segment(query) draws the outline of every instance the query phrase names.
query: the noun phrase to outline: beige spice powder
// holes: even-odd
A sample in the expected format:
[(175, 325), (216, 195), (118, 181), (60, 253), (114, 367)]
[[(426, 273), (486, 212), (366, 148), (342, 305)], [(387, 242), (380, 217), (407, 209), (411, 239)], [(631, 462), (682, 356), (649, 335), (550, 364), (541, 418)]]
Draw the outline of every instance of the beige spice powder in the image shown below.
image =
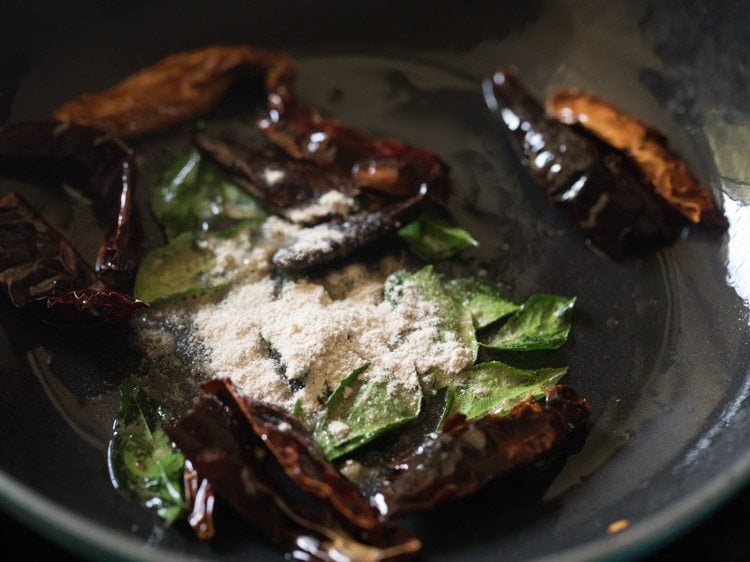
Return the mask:
[(387, 274), (400, 267), (394, 260), (385, 260), (376, 271), (355, 263), (331, 273), (322, 280), (302, 279), (280, 283), (268, 276), (233, 287), (220, 302), (198, 305), (193, 314), (193, 337), (208, 350), (209, 367), (214, 375), (228, 377), (251, 397), (276, 403), (291, 410), (298, 401), (306, 414), (314, 414), (322, 408), (326, 398), (339, 382), (356, 368), (369, 363), (363, 377), (387, 381), (391, 392), (417, 392), (419, 386), (430, 389), (432, 372), (439, 370), (448, 375), (455, 374), (472, 364), (473, 352), (449, 333), (440, 333), (437, 307), (423, 297), (415, 284), (407, 282), (403, 286), (403, 297), (396, 306), (383, 300), (383, 282)]

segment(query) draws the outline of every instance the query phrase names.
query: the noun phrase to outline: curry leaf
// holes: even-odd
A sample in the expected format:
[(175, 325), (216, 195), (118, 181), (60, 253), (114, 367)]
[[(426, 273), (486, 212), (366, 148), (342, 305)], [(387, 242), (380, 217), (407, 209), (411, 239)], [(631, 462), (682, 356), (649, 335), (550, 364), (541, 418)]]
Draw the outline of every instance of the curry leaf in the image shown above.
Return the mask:
[(449, 223), (438, 216), (435, 211), (427, 210), (419, 217), (399, 230), (398, 235), (405, 240), (413, 252), (427, 261), (437, 261), (449, 258), (464, 249), (477, 246), (478, 242), (466, 231)]
[(576, 299), (556, 295), (538, 294), (529, 298), (498, 332), (492, 340), (488, 343), (487, 347), (500, 350), (522, 351), (544, 349), (556, 349), (562, 346), (568, 337), (571, 326), (571, 314)]
[(165, 171), (161, 180), (152, 185), (150, 193), (151, 206), (157, 218), (163, 227), (168, 239), (172, 240), (184, 232), (212, 232), (226, 229), (240, 222), (259, 222), (267, 216), (266, 212), (255, 199), (230, 180), (226, 173), (209, 160), (201, 156), (200, 152), (194, 150), (177, 158), (175, 163)]
[(470, 311), (476, 328), (480, 329), (488, 326), (494, 322), (518, 310), (519, 306), (512, 301), (494, 284), (484, 279), (477, 277), (469, 277), (450, 280), (446, 282), (446, 286), (455, 300), (460, 303)]
[(169, 524), (184, 514), (187, 506), (182, 486), (184, 458), (161, 427), (163, 423), (174, 421), (170, 415), (140, 389), (131, 383), (125, 383), (120, 387), (121, 399), (118, 417), (115, 423), (114, 434), (109, 449), (109, 462), (112, 479), (117, 487), (136, 501), (155, 512)]
[(151, 207), (164, 228), (169, 243), (152, 251), (142, 261), (136, 278), (134, 292), (143, 300), (151, 304), (170, 299), (218, 290), (227, 285), (240, 271), (241, 260), (232, 260), (228, 263), (218, 263), (217, 248), (227, 242), (235, 244), (230, 254), (246, 257), (251, 248), (252, 230), (268, 215), (255, 199), (229, 180), (227, 175), (210, 161), (203, 158), (196, 149), (179, 158), (163, 175), (162, 180), (151, 186)]
[(384, 300), (394, 306), (395, 306), (403, 299), (403, 285), (413, 277), (412, 273), (405, 271), (397, 271), (387, 277), (384, 283)]
[(302, 420), (301, 419), (304, 415), (304, 413), (301, 399), (298, 399), (295, 403), (293, 408), (292, 415), (298, 419)]
[(362, 376), (367, 367), (366, 365), (355, 370), (341, 381), (327, 401), (325, 410), (314, 431), (314, 437), (327, 457), (332, 460), (344, 455), (369, 442), (384, 433), (415, 419), (420, 414), (422, 399), (422, 391), (416, 377), (412, 384), (401, 384), (381, 378), (368, 379)]
[(453, 334), (459, 341), (472, 350), (475, 359), (477, 354), (478, 348), (474, 323), (470, 309), (454, 297), (454, 291), (449, 288), (446, 281), (441, 278), (430, 265), (425, 267), (413, 274), (405, 272), (397, 272), (391, 275), (385, 280), (384, 299), (392, 304), (397, 304), (403, 297), (404, 291), (412, 282), (423, 298), (437, 306), (437, 315), (440, 319), (439, 331), (441, 337), (445, 338), (449, 334)]
[(547, 368), (535, 370), (522, 370), (500, 362), (488, 362), (478, 364), (462, 373), (462, 379), (456, 381), (449, 387), (446, 410), (440, 425), (451, 416), (458, 413), (466, 415), (468, 419), (474, 419), (489, 413), (505, 413), (529, 395), (540, 398), (544, 395), (545, 389), (557, 383), (567, 372), (567, 368)]
[(166, 300), (219, 290), (225, 286), (240, 273), (242, 266), (241, 260), (234, 259), (220, 263), (217, 258), (217, 248), (224, 244), (231, 245), (233, 255), (248, 256), (251, 250), (252, 229), (240, 226), (233, 229), (215, 234), (197, 236), (188, 232), (184, 232), (165, 246), (153, 250), (144, 257), (137, 274), (134, 290), (134, 295), (148, 303), (153, 304)]

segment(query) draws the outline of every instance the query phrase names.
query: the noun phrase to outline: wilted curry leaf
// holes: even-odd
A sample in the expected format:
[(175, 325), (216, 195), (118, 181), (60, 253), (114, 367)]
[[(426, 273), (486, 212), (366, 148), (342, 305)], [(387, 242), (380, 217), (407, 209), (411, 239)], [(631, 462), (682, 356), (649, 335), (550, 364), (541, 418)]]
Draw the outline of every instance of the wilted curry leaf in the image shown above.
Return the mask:
[(413, 252), (427, 261), (437, 261), (449, 258), (464, 249), (477, 246), (478, 242), (465, 230), (452, 225), (440, 217), (433, 210), (426, 210), (417, 219), (406, 225), (398, 231), (398, 235), (405, 240)]
[(493, 362), (480, 363), (463, 372), (460, 379), (456, 380), (449, 388), (446, 410), (442, 422), (455, 414), (461, 413), (471, 420), (490, 413), (495, 414), (504, 413), (530, 395), (537, 399), (543, 397), (545, 389), (554, 385), (567, 373), (568, 368), (547, 368), (535, 370), (524, 370), (497, 361)]
[(179, 157), (164, 173), (161, 179), (151, 186), (150, 196), (152, 210), (163, 227), (168, 239), (172, 240), (184, 232), (209, 232), (223, 230), (244, 221), (261, 221), (268, 215), (255, 199), (230, 180), (228, 176), (211, 161), (203, 157), (199, 151), (193, 150)]
[(450, 280), (446, 282), (446, 286), (456, 301), (461, 303), (469, 309), (477, 329), (481, 329), (506, 316), (518, 310), (519, 306), (512, 301), (494, 284), (484, 279), (477, 277), (468, 277)]
[(363, 211), (349, 215), (344, 222), (325, 222), (312, 227), (304, 232), (315, 232), (313, 244), (303, 239), (294, 240), (278, 249), (273, 257), (273, 264), (280, 269), (303, 269), (329, 262), (335, 259), (345, 257), (355, 250), (371, 243), (399, 228), (416, 213), (420, 204), (426, 195), (426, 191), (422, 190), (415, 196), (388, 204), (375, 211)]
[(414, 384), (409, 386), (382, 379), (369, 380), (362, 376), (367, 366), (355, 370), (342, 381), (328, 399), (324, 413), (315, 430), (313, 435), (328, 459), (338, 458), (371, 441), (382, 434), (415, 419), (419, 415), (422, 399), (421, 387), (415, 377)]
[(171, 416), (141, 390), (130, 382), (121, 386), (121, 403), (109, 451), (111, 475), (117, 487), (136, 501), (155, 512), (169, 524), (184, 514), (187, 506), (182, 487), (184, 458), (161, 427), (163, 423), (170, 420)]
[(449, 333), (473, 351), (475, 359), (478, 350), (478, 346), (471, 310), (456, 300), (443, 279), (438, 275), (430, 264), (413, 274), (406, 272), (398, 272), (391, 275), (386, 279), (384, 296), (385, 300), (394, 304), (400, 301), (406, 284), (414, 283), (424, 299), (433, 303), (437, 308), (437, 315), (441, 320), (439, 330), (443, 339)]
[(531, 296), (497, 333), (487, 346), (494, 349), (518, 351), (541, 349), (556, 349), (562, 346), (567, 339), (571, 326), (570, 318), (576, 298), (570, 298), (556, 295), (539, 294)]
[(226, 238), (218, 235), (197, 236), (188, 232), (183, 233), (165, 246), (156, 249), (147, 254), (143, 259), (136, 278), (134, 293), (140, 299), (152, 304), (169, 299), (178, 298), (218, 290), (224, 287), (240, 272), (241, 264), (236, 262), (218, 264), (216, 250), (220, 244), (231, 244), (238, 254), (249, 254), (251, 247), (250, 232), (245, 228), (239, 228)]

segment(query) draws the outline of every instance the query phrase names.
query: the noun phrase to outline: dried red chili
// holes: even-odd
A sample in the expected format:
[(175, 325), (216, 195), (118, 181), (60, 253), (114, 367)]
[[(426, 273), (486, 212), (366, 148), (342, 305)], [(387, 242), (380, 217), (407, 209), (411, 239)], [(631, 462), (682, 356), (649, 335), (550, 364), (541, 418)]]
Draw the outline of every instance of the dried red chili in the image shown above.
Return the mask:
[(160, 131), (208, 112), (216, 106), (239, 77), (254, 71), (263, 73), (265, 87), (269, 95), (269, 101), (277, 108), (292, 100), (293, 63), (291, 58), (281, 52), (242, 45), (236, 46), (213, 46), (171, 55), (133, 74), (108, 90), (94, 94), (87, 94), (66, 103), (53, 113), (55, 119), (99, 128), (124, 139)]
[(128, 289), (139, 260), (140, 225), (133, 201), (137, 170), (132, 150), (120, 140), (97, 129), (73, 124), (47, 120), (13, 124), (0, 130), (0, 172), (41, 172), (79, 191), (94, 204), (102, 224), (107, 230), (106, 237), (99, 249), (95, 266), (98, 277), (107, 287), (122, 290)]
[[(260, 151), (229, 142), (202, 136), (197, 139), (198, 146), (214, 160), (235, 175), (235, 179), (251, 193), (266, 202), (273, 209), (288, 220), (317, 228), (316, 244), (303, 243), (299, 244), (292, 243), (277, 250), (272, 259), (274, 265), (283, 269), (303, 269), (343, 257), (399, 228), (415, 217), (428, 191), (425, 185), (409, 198), (391, 196), (380, 192), (362, 192), (352, 180), (333, 171), (322, 170), (314, 164), (292, 160), (267, 151)], [(331, 191), (338, 191), (348, 196), (351, 204), (342, 214), (317, 215), (304, 210), (315, 207), (318, 198)], [(301, 222), (295, 216), (304, 216)]]
[(0, 198), (0, 280), (14, 305), (18, 307), (33, 307), (46, 316), (73, 323), (125, 323), (136, 310), (148, 305), (121, 293), (107, 289), (95, 276), (93, 271), (67, 241), (63, 238), (32, 208), (17, 194), (9, 193)]
[(271, 258), (275, 266), (282, 269), (302, 269), (329, 262), (335, 259), (345, 257), (357, 249), (365, 246), (404, 226), (409, 221), (414, 219), (426, 194), (422, 191), (413, 197), (397, 202), (375, 211), (363, 211), (349, 215), (344, 221), (318, 225), (316, 228), (324, 229), (313, 245), (307, 242), (293, 242), (278, 249)]
[(546, 389), (546, 400), (544, 406), (530, 398), (512, 408), (505, 416), (490, 414), (472, 421), (459, 414), (448, 420), (442, 433), (428, 437), (422, 445), (393, 463), (393, 470), (385, 487), (377, 494), (375, 502), (382, 514), (393, 517), (403, 513), (428, 510), (443, 502), (472, 494), (492, 479), (531, 465), (555, 452), (572, 431), (584, 424), (591, 412), (588, 403), (571, 388), (564, 384)]
[(190, 525), (197, 537), (202, 540), (209, 540), (215, 536), (215, 528), (213, 516), (215, 501), (212, 485), (206, 479), (201, 477), (194, 468), (190, 460), (185, 460), (183, 476), (184, 489), (190, 512), (187, 518)]
[[(272, 150), (262, 150), (237, 144), (233, 141), (220, 139), (200, 134), (196, 139), (196, 145), (213, 160), (234, 175), (236, 181), (250, 193), (262, 200), (276, 213), (292, 222), (310, 225), (339, 217), (327, 215), (307, 216), (311, 213), (301, 213), (307, 206), (316, 204), (319, 197), (335, 190), (351, 197), (361, 194), (354, 182), (329, 170), (325, 171), (310, 163), (293, 160)], [(360, 210), (355, 205), (350, 210)], [(300, 220), (295, 217), (304, 216), (304, 220)]]
[(516, 78), (514, 72), (505, 70), (497, 73), (484, 83), (485, 97), (491, 110), (497, 113), (519, 158), (535, 183), (544, 190), (551, 205), (566, 211), (576, 225), (594, 245), (616, 258), (628, 252), (644, 250), (674, 239), (680, 227), (679, 215), (654, 194), (652, 189), (634, 171), (625, 157), (605, 145), (578, 133), (573, 128), (547, 116), (541, 106), (529, 95)]
[(238, 512), (249, 520), (279, 546), (289, 549), (293, 558), (308, 560), (393, 560), (406, 558), (419, 551), (420, 542), (392, 523), (382, 520), (353, 484), (340, 475), (325, 459), (303, 426), (294, 418), (276, 406), (251, 400), (239, 394), (230, 382), (213, 380), (203, 384), (203, 395), (193, 410), (176, 424), (164, 428), (202, 477), (210, 481), (216, 493)]
[(321, 168), (334, 170), (352, 179), (361, 187), (393, 195), (410, 196), (425, 188), (432, 198), (440, 200), (445, 197), (449, 188), (447, 165), (435, 155), (427, 150), (407, 145), (399, 140), (374, 138), (362, 131), (349, 127), (334, 119), (322, 116), (318, 110), (301, 106), (294, 106), (282, 112), (272, 109), (267, 116), (259, 121), (259, 127), (269, 140), (294, 158), (313, 162)]
[(573, 88), (555, 90), (546, 100), (546, 109), (549, 114), (567, 124), (578, 124), (605, 142), (630, 156), (658, 194), (691, 222), (726, 227), (726, 219), (716, 206), (709, 191), (690, 174), (684, 162), (670, 151), (667, 140), (663, 134), (607, 101), (593, 94)]

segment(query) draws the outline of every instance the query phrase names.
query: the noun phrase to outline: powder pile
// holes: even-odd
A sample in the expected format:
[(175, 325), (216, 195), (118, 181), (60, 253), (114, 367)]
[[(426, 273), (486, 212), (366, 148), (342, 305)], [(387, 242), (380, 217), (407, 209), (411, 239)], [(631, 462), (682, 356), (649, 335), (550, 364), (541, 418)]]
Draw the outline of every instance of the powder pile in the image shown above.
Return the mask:
[(316, 202), (302, 206), (298, 208), (288, 210), (286, 216), (291, 222), (299, 224), (313, 224), (332, 216), (346, 217), (355, 205), (354, 199), (336, 190), (330, 190), (319, 197)]
[(349, 265), (319, 280), (302, 279), (281, 281), (267, 276), (236, 285), (217, 303), (203, 303), (193, 312), (193, 336), (208, 352), (208, 366), (216, 376), (228, 377), (251, 397), (276, 403), (291, 410), (298, 403), (306, 414), (313, 414), (321, 410), (326, 398), (339, 382), (356, 368), (369, 364), (362, 377), (387, 381), (389, 392), (417, 391), (419, 386), (429, 391), (433, 373), (456, 374), (473, 363), (472, 351), (449, 333), (440, 333), (437, 306), (423, 297), (416, 284), (406, 281), (402, 287), (402, 297), (396, 305), (383, 300), (383, 282), (387, 274), (400, 267), (394, 260), (385, 260), (377, 269), (369, 269), (361, 264)]
[(343, 239), (343, 233), (328, 223), (324, 223), (309, 227), (300, 226), (283, 220), (277, 217), (269, 217), (262, 226), (262, 235), (270, 243), (275, 245), (275, 249), (281, 246), (285, 247), (291, 252), (307, 253), (317, 251), (324, 252), (328, 250), (335, 244)]
[(211, 238), (199, 241), (199, 246), (214, 255), (216, 262), (210, 274), (218, 274), (226, 270), (241, 269), (243, 276), (256, 277), (271, 271), (273, 254), (282, 247), (286, 247), (289, 251), (304, 253), (314, 251), (326, 251), (343, 238), (343, 234), (333, 226), (324, 223), (308, 227), (295, 224), (275, 216), (271, 216), (264, 221), (256, 235), (250, 232), (235, 237), (225, 238)]

